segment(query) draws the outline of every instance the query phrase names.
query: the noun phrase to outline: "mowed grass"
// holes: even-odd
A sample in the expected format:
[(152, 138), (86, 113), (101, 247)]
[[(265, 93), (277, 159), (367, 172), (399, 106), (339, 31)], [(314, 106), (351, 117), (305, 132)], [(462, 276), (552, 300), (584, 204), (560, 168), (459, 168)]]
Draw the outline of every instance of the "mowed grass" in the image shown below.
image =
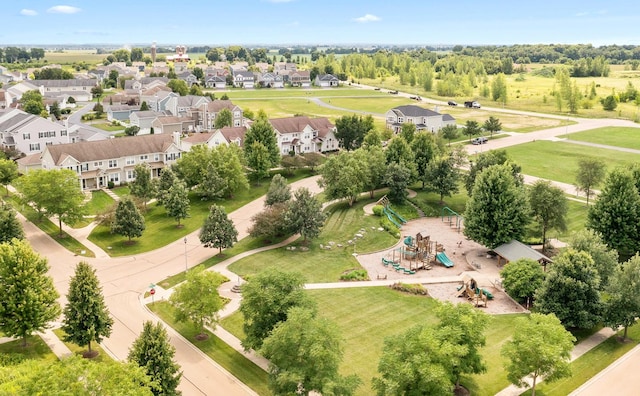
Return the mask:
[(178, 332), (204, 353), (219, 364), (242, 382), (261, 395), (267, 396), (271, 394), (268, 385), (268, 373), (242, 355), (212, 333), (206, 332), (209, 336), (208, 340), (198, 341), (194, 337), (200, 332), (195, 330), (193, 325), (184, 321), (179, 322), (175, 320), (175, 313), (173, 307), (167, 302), (157, 302), (147, 306), (166, 323)]
[(109, 54), (97, 54), (95, 50), (66, 50), (63, 52), (58, 52), (46, 51), (44, 59), (50, 64), (67, 64), (85, 62), (93, 65), (96, 64), (101, 64), (102, 62)]
[[(102, 348), (98, 343), (92, 342), (91, 346), (93, 351), (97, 351), (98, 355), (90, 360), (96, 362), (111, 361), (113, 360)], [(83, 357), (84, 352), (88, 351), (88, 347), (82, 347), (70, 342), (62, 342), (70, 349), (73, 354)], [(61, 329), (52, 330), (61, 341), (65, 337), (66, 333)]]
[(342, 111), (324, 107), (307, 98), (300, 98), (298, 99), (248, 99), (238, 100), (235, 102), (244, 109), (249, 109), (257, 113), (259, 110), (263, 110), (268, 114), (270, 118), (277, 118), (290, 117), (294, 115), (303, 115), (311, 117), (326, 117), (333, 121), (339, 117), (352, 114), (352, 112), (346, 111)]
[(91, 126), (108, 132), (115, 132), (124, 131), (124, 127), (120, 125), (114, 125), (108, 122), (98, 122), (100, 123), (95, 123), (91, 124)]
[(415, 204), (424, 212), (427, 217), (435, 217), (442, 216), (444, 207), (447, 207), (459, 214), (463, 216), (465, 209), (468, 198), (464, 185), (460, 182), (458, 194), (457, 192), (450, 197), (444, 197), (442, 203), (440, 200), (440, 196), (439, 194), (422, 190), (422, 185), (419, 183), (412, 186), (410, 188), (417, 192), (417, 197), (409, 199)]
[(98, 190), (96, 191), (91, 191), (92, 199), (85, 204), (85, 213), (88, 215), (97, 215), (103, 212), (108, 209), (112, 205), (116, 202), (108, 195), (104, 191)]
[(599, 159), (606, 164), (607, 172), (617, 167), (626, 167), (630, 164), (639, 161), (638, 154), (573, 144), (565, 142), (537, 141), (510, 147), (505, 149), (511, 159), (522, 167), (522, 173), (547, 179), (571, 184), (575, 184), (575, 178), (578, 168), (578, 161), (584, 157)]
[(582, 132), (573, 133), (569, 135), (569, 139), (618, 147), (640, 150), (640, 128), (626, 127), (607, 127), (603, 128), (599, 128)]
[(387, 97), (391, 95), (378, 91), (368, 90), (346, 86), (347, 87), (327, 88), (301, 88), (295, 87), (279, 89), (256, 89), (252, 90), (242, 89), (233, 89), (225, 91), (221, 91), (213, 90), (217, 97), (221, 96), (226, 93), (230, 100), (243, 99), (283, 99), (297, 97), (305, 98), (314, 97), (334, 97), (357, 96), (374, 96)]
[[(294, 244), (295, 250), (280, 248), (256, 254), (245, 258), (230, 265), (228, 269), (246, 279), (270, 267), (274, 267), (287, 272), (301, 272), (309, 283), (330, 282), (337, 282), (341, 274), (348, 269), (361, 267), (358, 262), (351, 254), (355, 252), (362, 253), (374, 251), (390, 247), (398, 241), (386, 231), (378, 231), (380, 218), (375, 216), (366, 216), (362, 208), (367, 204), (376, 201), (369, 199), (362, 199), (350, 209), (347, 203), (337, 203), (326, 210), (328, 217), (319, 237), (308, 244), (309, 251), (301, 251), (299, 248), (302, 243), (302, 239), (298, 239)], [(357, 240), (355, 246), (348, 244), (361, 229), (365, 230), (363, 238)], [(327, 245), (330, 241), (336, 243), (331, 250), (320, 249), (319, 244)]]
[(20, 339), (0, 344), (0, 354), (7, 354), (5, 355), (14, 354), (19, 355), (25, 359), (33, 359), (44, 360), (52, 362), (57, 361), (58, 359), (45, 342), (39, 336), (33, 335), (27, 337), (27, 345), (25, 348), (22, 344), (24, 340)]

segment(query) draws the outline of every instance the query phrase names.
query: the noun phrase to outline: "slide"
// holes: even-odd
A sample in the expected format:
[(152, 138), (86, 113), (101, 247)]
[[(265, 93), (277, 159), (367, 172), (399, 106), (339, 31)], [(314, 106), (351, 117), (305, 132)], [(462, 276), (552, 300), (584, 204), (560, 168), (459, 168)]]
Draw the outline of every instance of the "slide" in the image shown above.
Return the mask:
[(402, 224), (405, 224), (407, 222), (404, 218), (394, 211), (392, 210), (390, 205), (388, 205), (386, 209), (392, 214), (398, 218)]
[(399, 228), (401, 228), (402, 224), (398, 223), (393, 217), (389, 211), (385, 208), (383, 211), (391, 222)]
[(436, 256), (437, 260), (442, 263), (445, 267), (450, 268), (454, 266), (454, 264), (448, 257), (444, 252), (439, 252), (441, 253), (437, 253)]

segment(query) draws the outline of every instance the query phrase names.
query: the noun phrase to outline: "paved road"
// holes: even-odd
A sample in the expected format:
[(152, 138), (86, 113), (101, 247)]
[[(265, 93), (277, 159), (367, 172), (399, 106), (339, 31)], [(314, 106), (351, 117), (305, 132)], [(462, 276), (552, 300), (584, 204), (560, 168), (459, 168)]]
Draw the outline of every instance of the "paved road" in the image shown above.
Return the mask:
[(88, 124), (83, 123), (81, 117), (85, 114), (93, 110), (96, 103), (92, 102), (87, 103), (77, 103), (82, 107), (71, 114), (68, 118), (69, 125), (82, 125), (83, 128), (107, 137), (113, 136), (113, 134), (109, 132), (92, 126)]
[(629, 352), (599, 373), (580, 387), (570, 394), (570, 396), (600, 396), (604, 395), (629, 396), (640, 394), (640, 376), (635, 375), (640, 367), (640, 344)]

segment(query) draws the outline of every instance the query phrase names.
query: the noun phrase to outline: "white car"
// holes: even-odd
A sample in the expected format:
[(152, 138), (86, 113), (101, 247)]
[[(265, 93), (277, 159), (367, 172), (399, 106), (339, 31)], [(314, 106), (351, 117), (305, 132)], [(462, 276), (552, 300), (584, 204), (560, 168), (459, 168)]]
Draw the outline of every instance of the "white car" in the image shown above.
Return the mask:
[(471, 142), (473, 145), (477, 145), (484, 144), (488, 142), (488, 139), (485, 137), (476, 137)]

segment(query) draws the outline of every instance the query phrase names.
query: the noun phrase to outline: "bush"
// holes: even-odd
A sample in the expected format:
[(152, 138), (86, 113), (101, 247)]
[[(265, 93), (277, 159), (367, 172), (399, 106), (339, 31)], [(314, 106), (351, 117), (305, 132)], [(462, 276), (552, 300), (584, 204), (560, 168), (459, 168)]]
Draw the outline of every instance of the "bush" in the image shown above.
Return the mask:
[(400, 283), (395, 283), (390, 287), (394, 290), (400, 291), (406, 293), (417, 295), (423, 295), (428, 296), (428, 290), (421, 284), (409, 284), (398, 282)]
[(340, 276), (340, 280), (345, 281), (365, 281), (369, 280), (368, 274), (366, 270), (364, 269), (351, 269), (346, 271)]
[(373, 214), (380, 217), (381, 216), (383, 215), (383, 211), (384, 207), (381, 205), (376, 205), (372, 207)]
[(387, 218), (386, 217), (382, 217), (380, 221), (380, 226), (387, 231), (394, 235), (399, 231), (399, 228), (394, 224)]
[(112, 181), (108, 181), (107, 187), (110, 189), (113, 189), (115, 186), (114, 182)]

